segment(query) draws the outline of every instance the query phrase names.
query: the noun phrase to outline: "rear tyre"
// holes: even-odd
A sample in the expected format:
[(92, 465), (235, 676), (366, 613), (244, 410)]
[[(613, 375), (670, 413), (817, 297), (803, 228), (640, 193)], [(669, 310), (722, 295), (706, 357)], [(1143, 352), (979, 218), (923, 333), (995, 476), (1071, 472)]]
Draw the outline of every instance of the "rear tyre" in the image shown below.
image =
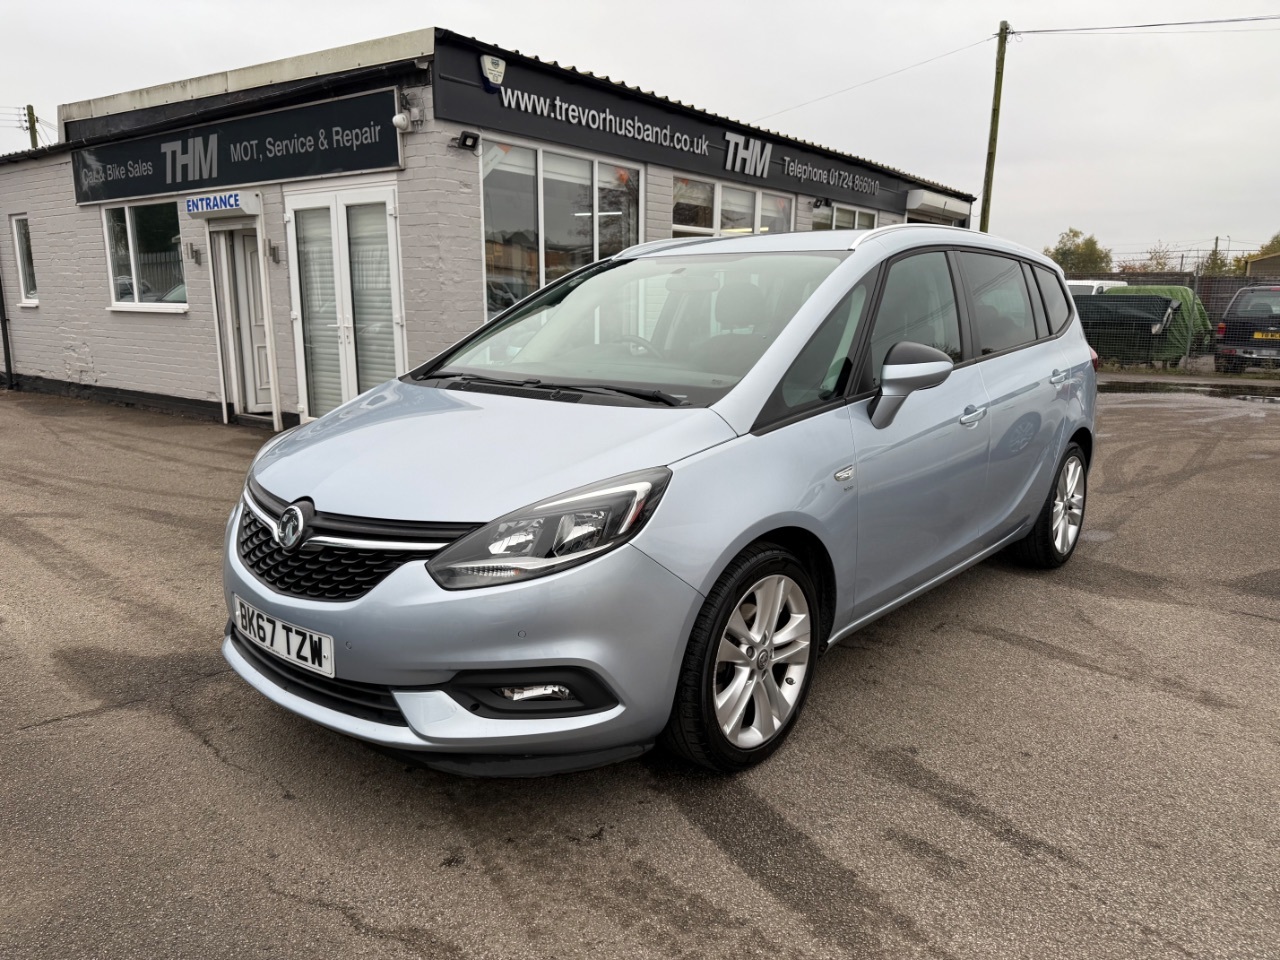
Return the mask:
[(693, 763), (721, 773), (738, 772), (762, 761), (778, 749), (795, 724), (807, 696), (824, 632), (817, 593), (808, 572), (788, 550), (766, 543), (749, 547), (730, 564), (708, 595), (692, 631), (680, 673), (672, 712), (662, 739), (665, 746)]
[(1077, 545), (1084, 518), (1087, 489), (1087, 462), (1081, 446), (1071, 442), (1060, 461), (1053, 486), (1031, 532), (1024, 539), (1011, 546), (1011, 554), (1021, 562), (1029, 566), (1042, 569), (1058, 568), (1069, 559)]

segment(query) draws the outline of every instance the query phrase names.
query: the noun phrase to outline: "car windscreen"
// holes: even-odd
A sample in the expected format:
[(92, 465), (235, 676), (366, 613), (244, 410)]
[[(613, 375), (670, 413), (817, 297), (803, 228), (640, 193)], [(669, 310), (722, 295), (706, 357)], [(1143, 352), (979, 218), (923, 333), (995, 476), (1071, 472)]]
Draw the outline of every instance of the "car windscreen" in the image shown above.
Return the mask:
[(546, 383), (615, 386), (633, 390), (657, 390), (691, 404), (712, 403), (729, 391), (753, 366), (800, 307), (847, 255), (848, 251), (672, 255), (602, 263), (548, 290), (494, 323), (480, 335), (443, 358), (420, 378), (458, 375)]

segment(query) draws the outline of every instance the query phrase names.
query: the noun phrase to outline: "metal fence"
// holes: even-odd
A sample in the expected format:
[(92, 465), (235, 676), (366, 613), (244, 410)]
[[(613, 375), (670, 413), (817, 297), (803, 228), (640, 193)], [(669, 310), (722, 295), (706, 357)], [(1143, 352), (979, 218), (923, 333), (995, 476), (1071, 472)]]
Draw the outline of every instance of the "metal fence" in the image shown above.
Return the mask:
[[(1121, 369), (1176, 368), (1190, 373), (1280, 377), (1280, 335), (1268, 335), (1265, 330), (1245, 335), (1255, 339), (1240, 341), (1233, 326), (1232, 336), (1222, 337), (1225, 311), (1236, 293), (1245, 286), (1280, 286), (1280, 277), (1209, 276), (1191, 272), (1144, 273), (1122, 272), (1106, 274), (1068, 274), (1068, 284), (1094, 280), (1124, 283), (1124, 294), (1112, 294), (1113, 287), (1101, 293), (1074, 296), (1089, 341), (1104, 365)], [(1276, 324), (1280, 329), (1280, 312), (1276, 314)]]

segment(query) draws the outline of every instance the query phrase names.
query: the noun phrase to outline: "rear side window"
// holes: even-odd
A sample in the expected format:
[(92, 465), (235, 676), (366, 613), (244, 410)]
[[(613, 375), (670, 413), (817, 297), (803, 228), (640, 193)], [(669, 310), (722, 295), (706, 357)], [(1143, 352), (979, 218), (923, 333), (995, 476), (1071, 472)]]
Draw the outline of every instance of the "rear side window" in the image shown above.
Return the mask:
[(1070, 316), (1070, 308), (1060, 283), (1052, 272), (1040, 266), (1032, 266), (1046, 308), (1050, 332), (1056, 334), (1064, 328)]
[(1006, 257), (959, 251), (958, 256), (973, 302), (972, 321), (978, 352), (983, 356), (1034, 341), (1036, 337), (1034, 317), (1020, 262)]
[(895, 262), (890, 268), (878, 309), (871, 341), (870, 372), (872, 386), (878, 386), (885, 356), (890, 348), (899, 342), (910, 341), (934, 347), (949, 355), (958, 363), (962, 357), (958, 318), (951, 276), (946, 257), (941, 251), (914, 255)]

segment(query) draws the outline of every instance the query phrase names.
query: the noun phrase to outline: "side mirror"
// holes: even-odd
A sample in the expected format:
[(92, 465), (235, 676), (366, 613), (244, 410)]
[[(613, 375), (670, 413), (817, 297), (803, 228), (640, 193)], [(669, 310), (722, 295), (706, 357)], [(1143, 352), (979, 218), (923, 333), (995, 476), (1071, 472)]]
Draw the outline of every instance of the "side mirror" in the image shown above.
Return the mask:
[(946, 380), (954, 367), (952, 359), (945, 353), (935, 348), (914, 342), (906, 341), (893, 345), (886, 355), (882, 371), (880, 391), (869, 407), (871, 421), (874, 427), (882, 429), (890, 425), (908, 396), (915, 391), (935, 387)]

